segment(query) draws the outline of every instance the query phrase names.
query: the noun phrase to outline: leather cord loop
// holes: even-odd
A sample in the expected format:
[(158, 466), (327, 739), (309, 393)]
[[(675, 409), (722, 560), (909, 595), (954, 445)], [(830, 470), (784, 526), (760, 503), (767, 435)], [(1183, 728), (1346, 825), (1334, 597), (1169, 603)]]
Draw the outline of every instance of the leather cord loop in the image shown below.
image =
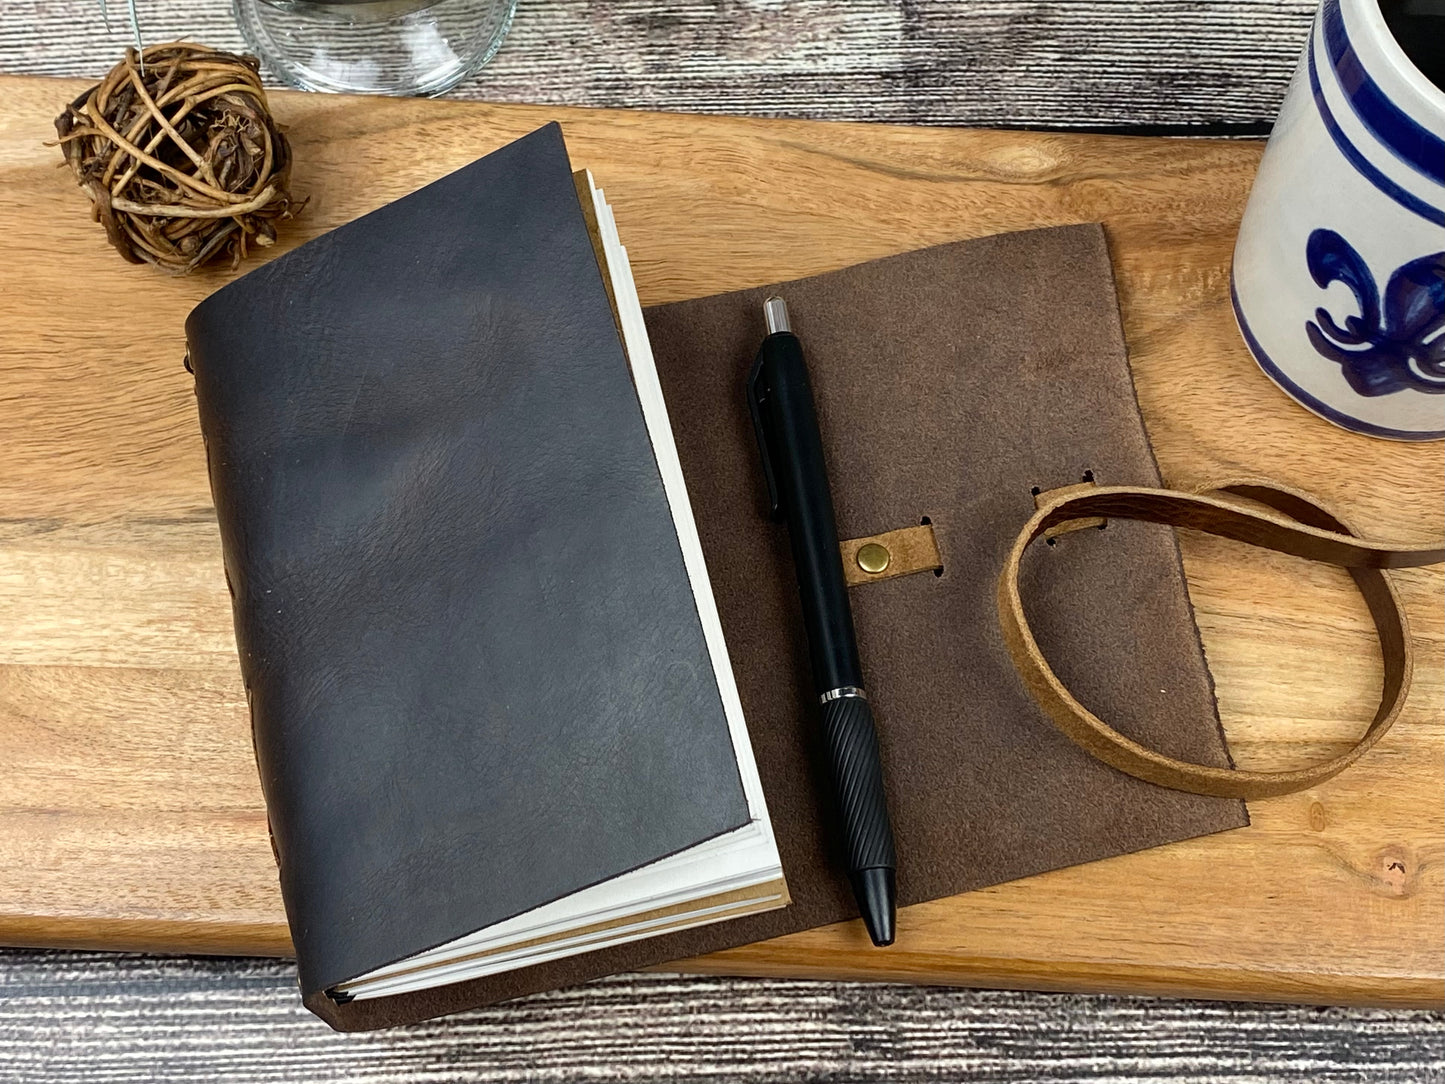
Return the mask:
[[(1209, 485), (1194, 493), (1144, 487), (1100, 486), (1041, 494), (1037, 510), (1017, 537), (999, 578), (997, 601), (1004, 641), (1023, 682), (1059, 730), (1097, 759), (1131, 775), (1173, 789), (1214, 796), (1251, 799), (1294, 793), (1333, 777), (1371, 748), (1396, 720), (1409, 687), (1413, 664), (1409, 627), (1400, 598), (1383, 569), (1427, 565), (1445, 561), (1445, 545), (1417, 546), (1383, 543), (1364, 539), (1310, 496), (1277, 483), (1253, 479), (1235, 479)], [(1058, 523), (1089, 516), (1129, 519), (1183, 527), (1346, 568), (1353, 577), (1372, 615), (1384, 657), (1384, 678), (1380, 706), (1360, 740), (1343, 754), (1304, 768), (1271, 772), (1232, 769), (1177, 760), (1133, 741), (1104, 722), (1079, 703), (1051, 670), (1028, 627), (1019, 590), (1019, 570), (1026, 547)]]

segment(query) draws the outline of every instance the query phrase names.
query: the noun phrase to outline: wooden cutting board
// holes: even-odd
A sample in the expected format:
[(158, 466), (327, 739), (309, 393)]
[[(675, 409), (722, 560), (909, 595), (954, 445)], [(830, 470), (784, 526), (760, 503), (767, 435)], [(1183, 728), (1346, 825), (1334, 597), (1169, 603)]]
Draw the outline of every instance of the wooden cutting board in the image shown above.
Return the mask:
[[(183, 317), (230, 272), (173, 279), (115, 256), (52, 147), (52, 119), (81, 82), (0, 77), (0, 893), (0, 943), (280, 955), (290, 949), (254, 765), (190, 380), (181, 366)], [(1164, 476), (1176, 487), (1227, 474), (1264, 473), (1327, 497), (1356, 524), (1388, 538), (1427, 540), (1445, 530), (1445, 444), (1392, 444), (1345, 433), (1294, 406), (1259, 373), (1239, 340), (1228, 307), (1230, 245), (1261, 150), (1260, 144), (866, 126), (280, 94), (274, 103), (296, 146), (295, 190), (311, 199), (283, 249), (395, 198), (554, 118), (562, 120), (575, 165), (591, 168), (614, 205), (645, 305), (810, 274), (910, 248), (1008, 230), (1096, 220), (1106, 223), (1139, 398)], [(855, 922), (682, 963), (688, 970), (1332, 1002), (1442, 1005), (1445, 981), (1445, 575), (1432, 569), (1398, 572), (1419, 651), (1415, 686), (1401, 722), (1356, 768), (1310, 792), (1251, 805), (1252, 827), (910, 908), (895, 948), (873, 951)], [(1372, 712), (1382, 673), (1366, 610), (1342, 572), (1185, 534), (1184, 561), (1230, 744), (1241, 766), (1278, 769), (1341, 751)]]

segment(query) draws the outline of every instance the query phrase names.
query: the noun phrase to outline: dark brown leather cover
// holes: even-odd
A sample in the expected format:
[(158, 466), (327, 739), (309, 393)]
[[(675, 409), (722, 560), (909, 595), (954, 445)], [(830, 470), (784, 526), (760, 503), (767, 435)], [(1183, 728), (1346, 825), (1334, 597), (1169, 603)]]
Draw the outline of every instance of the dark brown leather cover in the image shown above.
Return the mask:
[[(994, 609), (994, 585), (1014, 536), (1035, 510), (1031, 490), (1075, 483), (1089, 470), (1100, 482), (1160, 483), (1129, 378), (1103, 230), (1087, 225), (985, 238), (887, 258), (801, 281), (652, 308), (647, 320), (794, 904), (784, 910), (672, 934), (515, 972), (390, 999), (336, 1005), (313, 992), (306, 1003), (335, 1027), (348, 1030), (387, 1026), (856, 917), (834, 832), (786, 534), (764, 516), (762, 482), (742, 384), (762, 335), (760, 303), (775, 288), (784, 294), (810, 362), (842, 535), (858, 538), (932, 519), (945, 566), (942, 577), (926, 572), (854, 588), (852, 598), (865, 674), (876, 711), (898, 851), (900, 903), (909, 904), (1246, 824), (1243, 803), (1180, 793), (1138, 781), (1095, 761), (1056, 731), (1026, 692), (1005, 653)], [(1122, 522), (1075, 532), (1029, 553), (1022, 574), (1033, 631), (1059, 674), (1083, 701), (1140, 741), (1178, 756), (1219, 765), (1229, 764), (1174, 539), (1168, 528)], [(902, 916), (898, 946), (907, 946), (909, 923)]]
[(643, 865), (748, 822), (749, 816), (716, 680), (662, 483), (557, 127), (553, 124), (403, 199), (305, 245), (215, 293), (190, 315), (187, 332), (261, 774), (303, 990), (307, 995)]

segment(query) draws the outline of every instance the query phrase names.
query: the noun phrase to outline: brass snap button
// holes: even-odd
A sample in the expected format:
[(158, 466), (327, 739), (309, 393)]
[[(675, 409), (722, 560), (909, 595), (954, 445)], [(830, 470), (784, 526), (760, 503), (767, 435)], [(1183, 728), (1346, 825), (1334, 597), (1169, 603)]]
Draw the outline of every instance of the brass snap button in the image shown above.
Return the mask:
[(885, 546), (875, 542), (870, 542), (860, 547), (856, 555), (856, 562), (863, 571), (872, 574), (880, 573), (887, 569), (891, 560), (891, 554)]

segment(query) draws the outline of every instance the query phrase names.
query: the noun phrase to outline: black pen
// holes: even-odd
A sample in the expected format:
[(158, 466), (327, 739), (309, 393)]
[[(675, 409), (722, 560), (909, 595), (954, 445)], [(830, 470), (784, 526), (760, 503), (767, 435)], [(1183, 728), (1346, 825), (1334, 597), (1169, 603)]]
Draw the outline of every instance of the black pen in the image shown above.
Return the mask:
[(877, 736), (863, 683), (814, 401), (800, 342), (791, 331), (786, 304), (780, 297), (770, 297), (763, 307), (768, 332), (749, 375), (747, 391), (774, 518), (787, 521), (815, 683), (820, 703), (839, 813), (843, 819), (850, 881), (873, 944), (886, 946), (894, 941), (896, 886), (895, 848), (884, 792)]

